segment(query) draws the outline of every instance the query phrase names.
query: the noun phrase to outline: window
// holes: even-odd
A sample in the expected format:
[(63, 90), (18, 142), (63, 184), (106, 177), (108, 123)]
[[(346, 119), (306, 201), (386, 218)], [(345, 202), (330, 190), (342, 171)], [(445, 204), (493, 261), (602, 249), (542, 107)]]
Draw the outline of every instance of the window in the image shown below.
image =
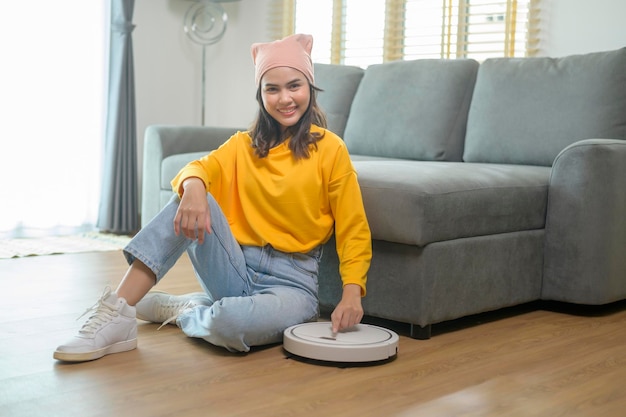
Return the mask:
[(537, 41), (536, 18), (536, 0), (278, 0), (275, 4), (278, 27), (274, 24), (274, 37), (279, 38), (292, 33), (311, 33), (315, 38), (313, 56), (316, 62), (362, 66), (401, 59), (407, 60), (422, 58), (472, 58), (480, 61), (492, 57), (532, 56)]
[(0, 107), (5, 111), (2, 125), (3, 135), (0, 153), (0, 175), (5, 185), (0, 220), (0, 237), (24, 237), (69, 233), (92, 229), (96, 219), (101, 186), (100, 179), (102, 148), (107, 36), (109, 2), (87, 2), (80, 0), (53, 2), (46, 0), (36, 0), (28, 2), (4, 2), (0, 19), (0, 42), (5, 63), (0, 81)]

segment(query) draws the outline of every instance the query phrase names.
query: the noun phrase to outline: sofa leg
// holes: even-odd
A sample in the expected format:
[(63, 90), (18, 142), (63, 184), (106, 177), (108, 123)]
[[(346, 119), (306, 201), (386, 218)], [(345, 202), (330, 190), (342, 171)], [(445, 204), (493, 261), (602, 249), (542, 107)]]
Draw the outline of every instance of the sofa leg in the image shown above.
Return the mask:
[(410, 337), (414, 339), (422, 340), (426, 340), (430, 339), (431, 335), (431, 326), (430, 324), (423, 327), (418, 325), (412, 324), (410, 326)]

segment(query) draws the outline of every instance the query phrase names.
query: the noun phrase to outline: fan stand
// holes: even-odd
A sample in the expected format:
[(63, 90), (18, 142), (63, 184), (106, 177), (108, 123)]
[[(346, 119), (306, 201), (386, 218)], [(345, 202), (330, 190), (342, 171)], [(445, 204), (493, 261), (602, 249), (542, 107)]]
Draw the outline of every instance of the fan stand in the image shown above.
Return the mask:
[(222, 6), (211, 1), (198, 1), (191, 5), (187, 11), (184, 18), (184, 28), (185, 32), (191, 41), (202, 46), (202, 79), (201, 77), (202, 89), (201, 123), (204, 127), (205, 123), (206, 89), (206, 47), (218, 42), (223, 36), (227, 27), (228, 16)]

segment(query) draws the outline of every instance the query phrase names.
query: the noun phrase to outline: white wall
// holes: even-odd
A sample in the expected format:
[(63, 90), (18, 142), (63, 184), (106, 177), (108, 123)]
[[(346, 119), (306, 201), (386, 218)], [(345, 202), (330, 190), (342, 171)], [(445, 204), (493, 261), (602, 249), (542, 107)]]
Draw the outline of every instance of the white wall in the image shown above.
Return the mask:
[(541, 55), (558, 57), (567, 55), (617, 49), (626, 46), (626, 0), (541, 0), (542, 15), (541, 32)]
[[(186, 10), (194, 3), (188, 0), (136, 0), (134, 16), (135, 29), (133, 33), (134, 47), (139, 159), (141, 168), (143, 133), (149, 124), (201, 125), (201, 47), (191, 42), (183, 32), (183, 22)], [(229, 16), (228, 28), (223, 39), (207, 48), (206, 93), (207, 97), (205, 125), (247, 127), (255, 114), (257, 106), (254, 96), (253, 67), (249, 47), (253, 42), (268, 41), (268, 13), (272, 0), (242, 0), (238, 2), (222, 3)], [(560, 56), (626, 47), (626, 0), (541, 0), (542, 10), (540, 56)]]

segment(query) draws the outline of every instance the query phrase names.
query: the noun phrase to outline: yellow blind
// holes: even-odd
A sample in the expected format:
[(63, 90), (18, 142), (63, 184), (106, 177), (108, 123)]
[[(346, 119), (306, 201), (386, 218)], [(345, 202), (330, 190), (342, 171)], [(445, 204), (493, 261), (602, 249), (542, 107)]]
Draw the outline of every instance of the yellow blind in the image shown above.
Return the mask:
[(295, 33), (295, 22), (294, 18), (295, 12), (296, 0), (272, 0), (270, 4), (273, 12), (269, 14), (268, 31), (269, 38), (273, 40), (281, 39), (291, 34)]
[(352, 65), (366, 67), (372, 64), (402, 59), (435, 58), (473, 58), (481, 61), (490, 57), (532, 56), (536, 52), (538, 43), (539, 0), (281, 0), (276, 0), (273, 16), (281, 15), (282, 24), (280, 36), (298, 32), (313, 34), (315, 39), (313, 57), (316, 62)]

